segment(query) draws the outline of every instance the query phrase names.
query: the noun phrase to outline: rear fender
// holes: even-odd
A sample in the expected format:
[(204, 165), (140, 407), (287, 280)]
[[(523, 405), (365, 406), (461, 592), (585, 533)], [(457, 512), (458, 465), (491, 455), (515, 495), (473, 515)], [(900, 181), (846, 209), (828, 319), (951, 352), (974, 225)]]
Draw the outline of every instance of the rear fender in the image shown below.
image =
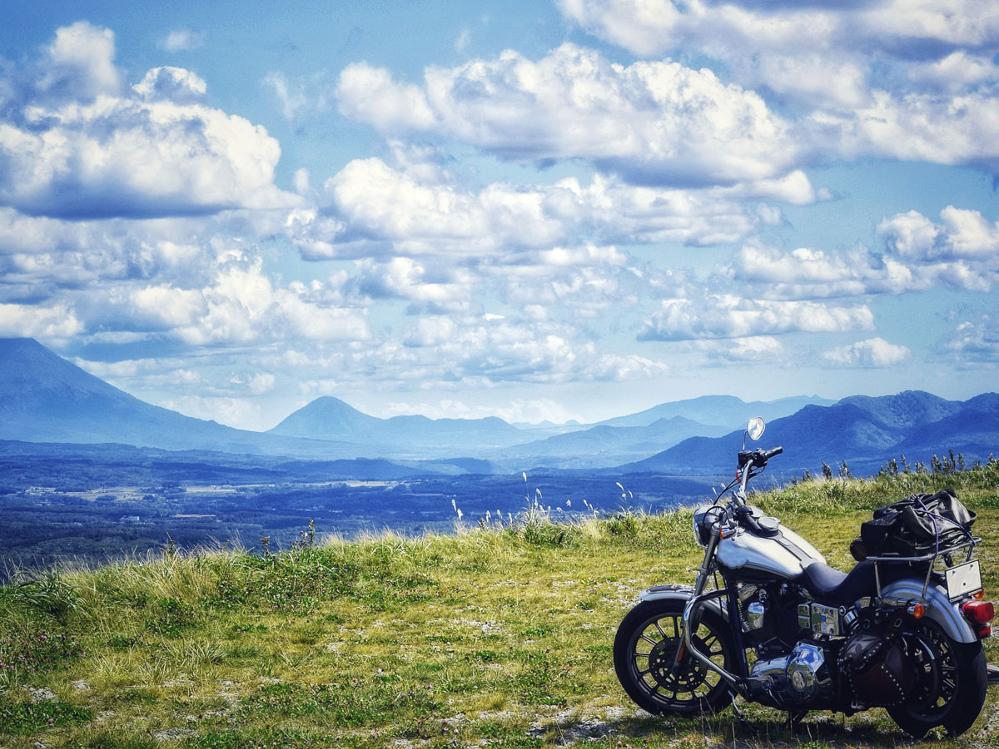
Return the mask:
[[(945, 590), (940, 586), (928, 585), (925, 598), (927, 606), (926, 616), (938, 624), (951, 640), (960, 643), (971, 643), (978, 642), (976, 635), (961, 613), (957, 604), (951, 602)], [(919, 600), (923, 589), (923, 580), (903, 579), (882, 587), (882, 597), (904, 600)]]

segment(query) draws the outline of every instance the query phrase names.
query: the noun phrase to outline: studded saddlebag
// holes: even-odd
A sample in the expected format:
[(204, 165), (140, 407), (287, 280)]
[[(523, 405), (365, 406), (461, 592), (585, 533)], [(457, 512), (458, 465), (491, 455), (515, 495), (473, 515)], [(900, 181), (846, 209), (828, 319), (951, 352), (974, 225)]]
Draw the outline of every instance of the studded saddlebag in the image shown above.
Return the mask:
[(912, 690), (915, 678), (911, 665), (907, 663), (901, 638), (867, 630), (852, 635), (843, 646), (838, 659), (838, 665), (841, 677), (847, 681), (854, 703), (867, 707), (886, 706), (902, 703)]

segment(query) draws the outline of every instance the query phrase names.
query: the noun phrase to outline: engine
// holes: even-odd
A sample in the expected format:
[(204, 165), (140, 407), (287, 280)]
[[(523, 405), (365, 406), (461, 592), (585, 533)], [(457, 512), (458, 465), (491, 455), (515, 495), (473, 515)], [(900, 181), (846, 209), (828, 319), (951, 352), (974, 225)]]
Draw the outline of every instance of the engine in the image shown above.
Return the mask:
[(781, 708), (837, 706), (848, 711), (870, 707), (883, 707), (903, 702), (916, 691), (919, 678), (912, 658), (907, 656), (907, 644), (894, 616), (881, 616), (875, 610), (838, 609), (803, 598), (790, 586), (759, 588), (743, 585), (739, 589), (744, 638), (756, 651), (758, 659), (749, 671), (760, 700)]
[(796, 644), (790, 654), (784, 656), (755, 662), (751, 670), (751, 677), (758, 680), (762, 687), (779, 707), (799, 705), (807, 703), (825, 703), (833, 698), (835, 692), (830, 665), (827, 662), (827, 651), (818, 644), (803, 641)]

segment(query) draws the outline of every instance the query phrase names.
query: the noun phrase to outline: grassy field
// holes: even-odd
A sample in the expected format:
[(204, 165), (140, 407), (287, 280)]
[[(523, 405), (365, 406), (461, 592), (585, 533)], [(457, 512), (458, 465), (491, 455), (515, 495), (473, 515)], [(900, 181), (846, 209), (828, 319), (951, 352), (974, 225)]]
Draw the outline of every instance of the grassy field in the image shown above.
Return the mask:
[[(881, 709), (849, 718), (812, 712), (796, 736), (784, 730), (782, 713), (747, 706), (747, 725), (738, 724), (729, 712), (713, 719), (680, 722), (647, 716), (630, 704), (613, 675), (611, 647), (616, 625), (644, 587), (666, 581), (691, 581), (700, 554), (691, 540), (689, 511), (656, 516), (597, 519), (566, 527), (537, 519), (511, 527), (467, 528), (456, 535), (410, 539), (388, 536), (360, 542), (325, 540), (265, 559), (237, 553), (169, 554), (161, 559), (43, 577), (31, 583), (0, 588), (0, 747), (175, 747), (503, 746), (518, 747), (579, 744), (590, 746), (896, 746), (910, 743)], [(988, 590), (999, 584), (999, 461), (982, 468), (951, 476), (906, 475), (872, 480), (808, 481), (755, 499), (815, 543), (835, 566), (849, 565), (847, 546), (871, 508), (914, 491), (955, 484), (965, 502), (980, 513), (976, 532), (994, 541), (981, 551)], [(939, 746), (994, 745), (999, 721), (996, 698), (991, 696), (981, 720), (960, 742), (938, 741)]]

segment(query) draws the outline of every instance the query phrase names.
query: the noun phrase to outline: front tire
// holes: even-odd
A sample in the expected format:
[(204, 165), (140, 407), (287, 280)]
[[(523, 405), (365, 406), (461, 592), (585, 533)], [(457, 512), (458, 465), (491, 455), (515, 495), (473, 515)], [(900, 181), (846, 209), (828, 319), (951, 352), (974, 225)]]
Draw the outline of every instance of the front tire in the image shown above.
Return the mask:
[(888, 713), (902, 729), (917, 739), (923, 738), (932, 729), (942, 725), (953, 738), (962, 734), (977, 720), (985, 701), (987, 688), (987, 663), (981, 642), (955, 643), (934, 623), (926, 622), (917, 634), (922, 641), (928, 644), (934, 655), (932, 668), (933, 678), (943, 684), (943, 688), (935, 692), (929, 700), (889, 707)]
[[(688, 656), (679, 669), (672, 669), (673, 659), (680, 641), (682, 615), (685, 601), (676, 599), (643, 601), (629, 612), (619, 626), (614, 645), (615, 670), (622, 686), (634, 702), (652, 714), (694, 715), (719, 712), (730, 704), (732, 697), (726, 684), (719, 675)], [(733, 648), (726, 623), (716, 612), (704, 607), (701, 611), (699, 627), (693, 638), (694, 644), (716, 664), (730, 671), (734, 662)]]

